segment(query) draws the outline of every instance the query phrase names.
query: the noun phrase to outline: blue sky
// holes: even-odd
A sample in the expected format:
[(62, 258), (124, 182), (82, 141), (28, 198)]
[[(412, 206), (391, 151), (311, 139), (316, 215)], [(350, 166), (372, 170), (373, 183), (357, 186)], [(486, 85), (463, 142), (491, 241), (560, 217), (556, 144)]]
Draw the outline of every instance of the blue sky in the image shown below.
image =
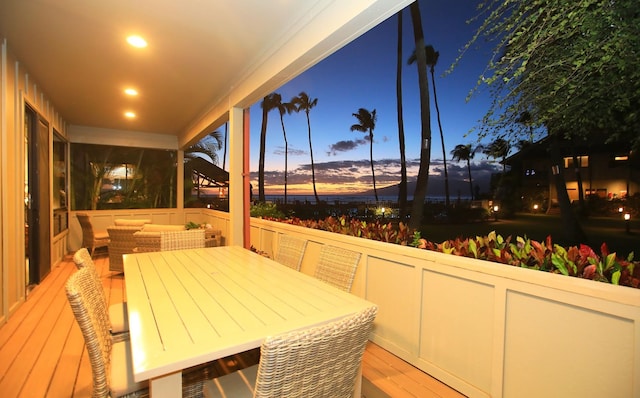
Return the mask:
[[(373, 156), (378, 189), (399, 183), (399, 149), (397, 128), (395, 83), (396, 75), (397, 16), (394, 16), (277, 90), (286, 102), (303, 90), (312, 98), (318, 98), (317, 106), (310, 112), (311, 132), (318, 193), (330, 195), (338, 193), (348, 194), (372, 189), (369, 143), (364, 133), (350, 131), (350, 126), (358, 121), (351, 115), (361, 108), (377, 111), (377, 123), (374, 131)], [(470, 133), (488, 109), (488, 97), (481, 92), (467, 101), (467, 96), (486, 66), (491, 48), (475, 48), (469, 51), (451, 74), (445, 74), (475, 30), (475, 26), (466, 22), (476, 14), (477, 0), (434, 0), (426, 1), (420, 0), (426, 43), (432, 45), (441, 54), (436, 69), (436, 84), (447, 157), (452, 196), (469, 193), (466, 164), (450, 161), (450, 151), (458, 144), (477, 143), (477, 132)], [(415, 65), (407, 65), (406, 61), (414, 49), (413, 34), (409, 9), (403, 11), (403, 81), (404, 123), (409, 180), (416, 177), (420, 141), (417, 73)], [(288, 170), (289, 194), (309, 194), (311, 181), (309, 147), (305, 113), (285, 115), (284, 121), (289, 143)], [(283, 192), (284, 154), (284, 140), (278, 112), (273, 110), (268, 117), (265, 189), (269, 195)], [(432, 162), (429, 186), (430, 195), (442, 195), (442, 148), (432, 96)], [(252, 183), (256, 192), (262, 113), (259, 102), (251, 107), (251, 161)], [(488, 190), (488, 177), (497, 164), (488, 161), (483, 155), (477, 155), (472, 173), (484, 193)]]

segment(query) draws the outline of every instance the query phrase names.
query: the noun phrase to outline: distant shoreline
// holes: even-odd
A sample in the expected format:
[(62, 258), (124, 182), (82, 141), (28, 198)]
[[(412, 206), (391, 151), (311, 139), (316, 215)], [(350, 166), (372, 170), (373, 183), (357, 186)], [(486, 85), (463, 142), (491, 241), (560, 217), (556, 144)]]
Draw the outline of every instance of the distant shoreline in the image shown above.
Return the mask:
[[(374, 195), (366, 195), (350, 194), (338, 195), (318, 195), (321, 201), (327, 204), (369, 204), (373, 205), (380, 204), (398, 204), (398, 199), (397, 195), (379, 195), (377, 203)], [(287, 204), (316, 204), (314, 194), (306, 195), (302, 195), (297, 194), (293, 195), (287, 195)], [(265, 195), (266, 202), (272, 202), (280, 204), (284, 204), (284, 195)], [(443, 194), (442, 196), (427, 196), (425, 199), (426, 202), (435, 203), (444, 203), (446, 198)], [(460, 201), (467, 202), (472, 199), (468, 196), (457, 196), (450, 196), (450, 201), (453, 203)], [(217, 195), (205, 195), (201, 194), (201, 198), (217, 198)], [(407, 196), (407, 201), (410, 202), (413, 200), (413, 195)], [(253, 201), (257, 200), (257, 195), (253, 194)]]

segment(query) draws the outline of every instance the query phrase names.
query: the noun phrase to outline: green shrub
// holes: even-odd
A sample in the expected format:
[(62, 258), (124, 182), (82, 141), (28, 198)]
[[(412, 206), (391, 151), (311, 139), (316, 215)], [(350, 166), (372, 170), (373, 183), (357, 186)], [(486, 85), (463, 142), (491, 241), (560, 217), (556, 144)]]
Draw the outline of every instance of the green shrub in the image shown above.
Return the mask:
[(634, 261), (634, 252), (630, 253), (626, 259), (620, 258), (614, 253), (610, 253), (606, 244), (602, 244), (599, 255), (590, 247), (584, 244), (567, 248), (553, 243), (549, 235), (543, 243), (523, 237), (516, 237), (514, 242), (510, 236), (506, 238), (493, 232), (486, 236), (477, 236), (473, 238), (447, 240), (439, 244), (421, 238), (420, 232), (411, 230), (403, 223), (385, 223), (378, 220), (370, 222), (344, 216), (327, 218), (322, 220), (304, 220), (297, 218), (285, 219), (271, 214), (277, 212), (275, 205), (259, 207), (264, 211), (265, 217), (283, 223), (402, 245), (409, 245), (419, 248), (526, 268), (636, 288), (640, 288), (640, 261)]
[(250, 212), (250, 216), (252, 217), (267, 218), (271, 218), (280, 219), (285, 217), (284, 213), (278, 209), (275, 203), (265, 203), (260, 202), (251, 205)]
[(517, 237), (513, 243), (511, 236), (505, 238), (493, 232), (484, 237), (478, 236), (474, 238), (447, 240), (439, 244), (428, 241), (420, 237), (420, 233), (415, 231), (412, 245), (419, 248), (506, 264), (521, 267), (620, 285), (636, 288), (640, 288), (640, 262), (634, 260), (633, 252), (625, 259), (619, 257), (614, 253), (610, 253), (606, 244), (601, 245), (600, 256), (588, 245), (573, 246), (566, 248), (552, 243), (550, 235), (544, 242), (538, 242), (527, 238)]

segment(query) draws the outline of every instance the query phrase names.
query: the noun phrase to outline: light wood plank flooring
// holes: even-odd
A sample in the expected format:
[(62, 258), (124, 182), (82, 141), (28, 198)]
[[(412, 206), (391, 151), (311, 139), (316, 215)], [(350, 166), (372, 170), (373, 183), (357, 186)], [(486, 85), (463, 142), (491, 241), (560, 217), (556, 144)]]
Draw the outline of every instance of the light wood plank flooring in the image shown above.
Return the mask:
[[(7, 323), (0, 327), (0, 397), (55, 397), (90, 397), (92, 389), (91, 368), (80, 330), (76, 323), (66, 298), (64, 287), (66, 280), (76, 269), (70, 255), (61, 264), (53, 268), (45, 280), (31, 291), (26, 302), (10, 317)], [(376, 380), (368, 383), (370, 396), (382, 397), (395, 396), (395, 392), (402, 392), (400, 396), (456, 398), (462, 397), (459, 393), (407, 364), (371, 343), (364, 358), (363, 372)], [(123, 275), (108, 271), (108, 256), (100, 255), (93, 259), (102, 277), (103, 286), (111, 304), (126, 301)], [(224, 374), (257, 362), (259, 352), (254, 350), (245, 354), (220, 360), (212, 365), (213, 373)], [(400, 379), (397, 373), (405, 373)], [(429, 395), (424, 395), (428, 389)]]

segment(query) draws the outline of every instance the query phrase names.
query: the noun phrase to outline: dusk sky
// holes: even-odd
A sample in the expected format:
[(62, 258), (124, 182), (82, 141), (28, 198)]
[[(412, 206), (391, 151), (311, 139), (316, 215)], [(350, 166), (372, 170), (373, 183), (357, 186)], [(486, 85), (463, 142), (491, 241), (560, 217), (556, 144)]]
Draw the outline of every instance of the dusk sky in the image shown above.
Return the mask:
[[(349, 130), (358, 121), (352, 114), (363, 108), (377, 111), (377, 122), (374, 132), (373, 157), (378, 189), (400, 183), (399, 153), (395, 85), (396, 73), (397, 15), (381, 24), (276, 91), (288, 102), (302, 91), (319, 101), (310, 113), (311, 131), (318, 195), (348, 194), (372, 190), (368, 134)], [(477, 132), (469, 133), (478, 123), (488, 108), (487, 96), (481, 93), (466, 101), (486, 65), (492, 48), (476, 48), (467, 53), (451, 74), (445, 74), (475, 30), (478, 22), (470, 25), (466, 22), (476, 14), (477, 0), (420, 0), (426, 44), (431, 44), (440, 55), (436, 70), (436, 86), (448, 163), (451, 197), (469, 196), (466, 162), (452, 162), (450, 152), (458, 144), (478, 144)], [(414, 50), (413, 33), (409, 8), (403, 10), (403, 94), (408, 180), (415, 180), (418, 170), (420, 135), (419, 97), (416, 65), (407, 65), (406, 61)], [(309, 148), (305, 113), (285, 115), (284, 121), (289, 143), (288, 170), (288, 195), (312, 195)], [(267, 195), (284, 193), (284, 141), (278, 110), (269, 113), (268, 121), (265, 170), (265, 188)], [(431, 91), (432, 127), (432, 151), (429, 196), (443, 195), (441, 141)], [(262, 111), (259, 102), (251, 107), (251, 181), (256, 195)], [(488, 179), (492, 170), (498, 168), (494, 161), (477, 153), (471, 175), (483, 192), (488, 192)]]

